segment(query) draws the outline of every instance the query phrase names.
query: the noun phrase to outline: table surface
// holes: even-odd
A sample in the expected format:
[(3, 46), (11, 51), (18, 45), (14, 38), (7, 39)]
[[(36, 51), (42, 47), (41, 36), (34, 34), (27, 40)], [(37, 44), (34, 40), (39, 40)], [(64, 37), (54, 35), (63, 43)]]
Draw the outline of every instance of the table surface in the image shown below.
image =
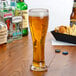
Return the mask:
[[(74, 46), (52, 46), (51, 43), (52, 38), (53, 40), (53, 35), (52, 37), (51, 33), (47, 33), (46, 39), (45, 52), (45, 60), (48, 67), (48, 71), (46, 72), (36, 72), (30, 71), (30, 66), (32, 63), (33, 52), (32, 43), (31, 35), (29, 33), (29, 35), (25, 37), (20, 40), (12, 41), (14, 42), (5, 45), (1, 45), (0, 48), (0, 76), (76, 76), (76, 47)], [(64, 51), (68, 51), (70, 53), (67, 55), (63, 55), (62, 52)], [(55, 49), (61, 49), (61, 52), (59, 53), (55, 53)]]

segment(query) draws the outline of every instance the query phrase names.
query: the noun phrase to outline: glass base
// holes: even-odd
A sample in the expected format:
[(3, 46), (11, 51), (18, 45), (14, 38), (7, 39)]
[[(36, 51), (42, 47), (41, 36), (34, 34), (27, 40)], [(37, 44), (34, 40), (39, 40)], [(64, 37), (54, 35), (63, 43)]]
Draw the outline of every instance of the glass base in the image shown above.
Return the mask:
[(47, 66), (42, 67), (38, 67), (31, 65), (31, 70), (34, 71), (38, 71), (42, 72), (43, 71), (47, 71), (48, 66), (47, 68)]

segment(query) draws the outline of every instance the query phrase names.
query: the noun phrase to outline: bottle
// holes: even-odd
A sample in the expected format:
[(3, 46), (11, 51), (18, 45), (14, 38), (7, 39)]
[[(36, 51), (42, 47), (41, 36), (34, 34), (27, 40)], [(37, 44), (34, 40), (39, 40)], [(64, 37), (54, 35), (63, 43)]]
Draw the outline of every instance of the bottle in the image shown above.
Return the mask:
[(74, 3), (72, 11), (70, 18), (70, 25), (73, 26), (71, 25), (76, 24), (76, 0), (74, 0)]
[(27, 4), (24, 3), (24, 0), (18, 0), (16, 6), (15, 15), (17, 15), (22, 16), (23, 20), (22, 21), (22, 36), (24, 36), (28, 35), (28, 16), (27, 11), (28, 7)]
[(12, 18), (13, 14), (12, 9), (8, 4), (7, 6), (8, 2), (5, 0), (1, 0), (1, 2), (2, 6), (1, 4), (2, 7), (0, 11), (0, 21), (6, 24), (7, 26), (8, 31), (8, 35), (7, 39), (8, 43), (13, 41), (13, 31), (12, 27), (13, 29), (12, 24)]

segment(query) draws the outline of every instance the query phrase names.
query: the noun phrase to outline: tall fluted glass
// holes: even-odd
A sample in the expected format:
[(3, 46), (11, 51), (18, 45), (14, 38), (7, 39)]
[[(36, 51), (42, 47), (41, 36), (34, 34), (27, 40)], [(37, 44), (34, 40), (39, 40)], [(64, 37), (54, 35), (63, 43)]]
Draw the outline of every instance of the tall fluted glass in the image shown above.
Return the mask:
[(45, 38), (47, 33), (48, 25), (48, 19), (49, 15), (47, 14), (49, 14), (47, 9), (30, 9), (29, 12), (29, 21), (30, 29), (32, 37), (33, 45), (33, 62), (31, 66), (31, 70), (36, 71), (46, 71), (47, 70), (47, 66), (45, 64), (45, 56), (44, 52), (45, 44)]

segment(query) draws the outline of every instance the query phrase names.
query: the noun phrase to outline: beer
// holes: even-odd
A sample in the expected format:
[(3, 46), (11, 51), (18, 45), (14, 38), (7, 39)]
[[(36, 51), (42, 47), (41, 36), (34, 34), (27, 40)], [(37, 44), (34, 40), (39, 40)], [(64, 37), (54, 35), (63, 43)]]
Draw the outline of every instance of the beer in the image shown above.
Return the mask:
[(71, 25), (76, 24), (76, 0), (74, 0), (74, 3), (72, 12), (70, 18), (70, 25), (73, 26)]
[[(45, 58), (44, 58), (44, 46), (45, 46), (45, 37), (46, 37), (47, 29), (48, 28), (48, 14), (44, 12), (41, 12), (41, 14), (37, 13), (36, 14), (33, 14), (31, 13), (29, 14), (29, 24), (30, 24), (30, 30), (31, 30), (32, 40), (33, 40), (33, 63), (32, 66), (34, 66), (34, 67), (42, 67), (43, 68), (45, 67)], [(41, 15), (41, 14), (43, 14)]]

